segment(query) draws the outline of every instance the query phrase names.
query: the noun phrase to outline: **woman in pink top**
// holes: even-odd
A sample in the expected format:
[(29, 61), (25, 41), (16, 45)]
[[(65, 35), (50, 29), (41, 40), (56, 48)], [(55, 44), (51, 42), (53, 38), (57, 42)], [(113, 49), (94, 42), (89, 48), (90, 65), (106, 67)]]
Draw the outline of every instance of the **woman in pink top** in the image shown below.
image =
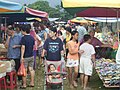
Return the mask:
[[(72, 37), (71, 40), (67, 43), (68, 49), (69, 53), (68, 51), (67, 60), (66, 66), (68, 69), (68, 77), (70, 85), (70, 88), (72, 88), (74, 87), (72, 86), (77, 87), (77, 84), (75, 80), (77, 79), (78, 71), (79, 60), (79, 56), (78, 51), (79, 53), (79, 47), (80, 43), (78, 41), (78, 32), (76, 31), (72, 31), (71, 35), (72, 33)], [(72, 78), (73, 71), (72, 73), (73, 70), (71, 69), (74, 69), (74, 75)]]
[(35, 40), (35, 44), (33, 49), (34, 59), (34, 64), (33, 68), (36, 69), (36, 59), (38, 47), (39, 46), (37, 45), (41, 43), (41, 39), (40, 38), (36, 33), (34, 29), (33, 28), (30, 32), (30, 34)]

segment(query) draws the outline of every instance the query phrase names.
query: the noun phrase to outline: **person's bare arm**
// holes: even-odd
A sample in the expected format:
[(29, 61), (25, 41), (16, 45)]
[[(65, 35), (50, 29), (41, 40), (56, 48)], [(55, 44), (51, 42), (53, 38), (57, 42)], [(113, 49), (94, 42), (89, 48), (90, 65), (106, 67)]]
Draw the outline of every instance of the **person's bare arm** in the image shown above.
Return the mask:
[(4, 45), (5, 45), (5, 48), (8, 48), (10, 37), (9, 35), (8, 38)]
[(47, 38), (47, 33), (44, 33), (44, 37), (46, 41)]
[(13, 45), (13, 48), (20, 48), (22, 46), (20, 45)]
[(91, 56), (94, 67), (95, 67), (96, 63), (95, 59), (96, 61), (95, 56), (95, 54), (94, 54)]
[(22, 45), (21, 48), (21, 61), (25, 62), (24, 61), (24, 55), (25, 49), (25, 45)]
[(45, 54), (46, 50), (44, 49), (43, 49), (41, 57), (43, 58)]
[(100, 46), (103, 47), (108, 47), (112, 48), (112, 45), (108, 44), (104, 44)]

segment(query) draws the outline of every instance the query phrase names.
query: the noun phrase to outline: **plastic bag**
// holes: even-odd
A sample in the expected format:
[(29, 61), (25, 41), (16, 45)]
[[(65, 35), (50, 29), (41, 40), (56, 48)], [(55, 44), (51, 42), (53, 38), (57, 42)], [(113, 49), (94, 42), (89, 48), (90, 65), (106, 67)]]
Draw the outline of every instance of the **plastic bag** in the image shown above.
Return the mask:
[(22, 62), (19, 69), (17, 74), (19, 75), (17, 76), (26, 76), (26, 71), (24, 65), (24, 63)]

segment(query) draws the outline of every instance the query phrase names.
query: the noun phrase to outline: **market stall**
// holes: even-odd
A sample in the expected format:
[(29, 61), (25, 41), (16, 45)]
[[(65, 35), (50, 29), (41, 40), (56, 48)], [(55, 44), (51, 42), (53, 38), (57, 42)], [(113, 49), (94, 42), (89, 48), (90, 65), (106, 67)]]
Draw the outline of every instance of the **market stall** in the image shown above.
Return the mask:
[[(16, 81), (17, 83), (16, 74), (17, 76), (15, 69), (15, 64), (14, 60), (11, 60), (7, 58), (7, 50), (4, 45), (5, 44), (0, 44), (0, 83), (0, 90), (3, 89), (1, 90), (6, 90), (8, 88), (13, 90), (17, 85), (17, 84)], [(3, 83), (1, 83), (1, 82), (5, 82)]]
[(110, 59), (105, 59), (104, 58), (96, 60), (96, 68), (95, 68), (100, 78), (103, 82), (103, 85), (106, 87), (120, 87), (120, 65), (115, 63), (115, 61)]
[[(120, 8), (120, 4), (119, 6), (120, 0), (114, 0), (114, 2), (111, 0), (91, 0), (93, 1), (89, 0), (62, 0), (62, 4), (64, 8), (65, 9), (70, 13), (73, 15), (79, 16), (82, 17), (116, 17), (117, 19), (117, 24), (116, 28), (117, 30), (115, 31), (119, 31), (119, 25), (118, 21), (119, 21), (118, 17), (120, 17), (120, 11), (119, 13)], [(96, 71), (98, 74), (101, 80), (103, 81), (103, 85), (106, 87), (120, 87), (120, 65), (116, 64), (113, 60), (107, 59), (105, 59), (101, 58), (103, 59), (98, 59), (96, 62)], [(117, 42), (119, 42), (119, 32), (117, 32), (118, 39)], [(104, 53), (105, 56), (105, 54), (106, 49), (104, 52), (102, 52), (100, 53)], [(112, 48), (116, 51), (118, 49)], [(113, 54), (108, 55), (110, 56)], [(101, 50), (101, 49), (102, 48), (98, 49)], [(106, 32), (105, 34), (107, 34)]]
[[(7, 50), (4, 45), (5, 44), (0, 44), (0, 67), (3, 63), (4, 64), (3, 67), (5, 64), (6, 70), (5, 68), (6, 72), (12, 72), (10, 71), (14, 70), (15, 63), (14, 60), (9, 60), (7, 57)], [(1, 69), (1, 66), (0, 68)], [(1, 71), (2, 70), (0, 70), (0, 71)]]
[(7, 49), (5, 48), (4, 44), (0, 44), (0, 60), (6, 58), (7, 53)]

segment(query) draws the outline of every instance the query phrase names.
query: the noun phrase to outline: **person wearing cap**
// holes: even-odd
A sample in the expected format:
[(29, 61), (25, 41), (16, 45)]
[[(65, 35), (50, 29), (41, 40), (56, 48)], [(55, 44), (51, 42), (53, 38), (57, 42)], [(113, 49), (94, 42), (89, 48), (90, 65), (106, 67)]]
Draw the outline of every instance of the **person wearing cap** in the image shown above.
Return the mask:
[(52, 27), (49, 32), (49, 35), (50, 37), (46, 39), (44, 45), (43, 46), (43, 50), (42, 57), (44, 57), (45, 55), (46, 52), (46, 56), (47, 61), (60, 61), (62, 56), (64, 55), (63, 52), (63, 43), (61, 39), (57, 37), (57, 31), (56, 27)]
[[(12, 58), (15, 62), (15, 68), (16, 72), (17, 72), (20, 66), (20, 50), (21, 46), (20, 43), (22, 36), (21, 34), (21, 36), (17, 34), (16, 35), (16, 31), (14, 31), (14, 27), (10, 25), (9, 25), (6, 32), (7, 34), (7, 40), (5, 44), (5, 46), (8, 50), (7, 54), (7, 58), (11, 60)], [(22, 80), (22, 77), (20, 76), (18, 76), (18, 80)]]

